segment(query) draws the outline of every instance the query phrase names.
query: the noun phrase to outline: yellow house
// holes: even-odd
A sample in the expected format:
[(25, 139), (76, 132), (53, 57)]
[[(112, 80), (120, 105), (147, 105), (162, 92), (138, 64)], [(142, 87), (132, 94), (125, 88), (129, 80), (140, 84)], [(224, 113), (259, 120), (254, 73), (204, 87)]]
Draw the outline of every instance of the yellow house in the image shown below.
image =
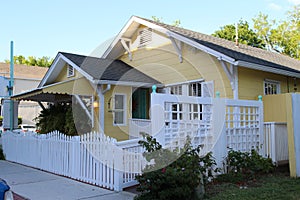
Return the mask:
[[(69, 101), (74, 97), (81, 105), (86, 104), (85, 112), (91, 117), (93, 130), (102, 130), (107, 134), (121, 140), (129, 139), (130, 127), (134, 130), (136, 125), (146, 124), (150, 118), (149, 114), (151, 86), (156, 85), (159, 93), (169, 93), (178, 95), (212, 97), (218, 92), (222, 98), (256, 100), (259, 95), (266, 95), (293, 92), (298, 91), (300, 74), (300, 61), (291, 58), (280, 54), (236, 43), (182, 28), (160, 23), (139, 17), (133, 16), (127, 23), (104, 53), (99, 58), (59, 52), (51, 67), (41, 82), (37, 89), (24, 94), (14, 95), (16, 99), (52, 102)], [(140, 130), (130, 133), (131, 137), (137, 137)], [(147, 131), (147, 126), (142, 131)]]
[[(138, 137), (141, 132), (151, 133), (155, 127), (150, 121), (157, 117), (155, 112), (161, 108), (150, 108), (153, 101), (151, 93), (175, 94), (190, 101), (189, 97), (212, 97), (219, 96), (223, 98), (237, 100), (257, 100), (259, 96), (296, 92), (300, 89), (300, 61), (291, 58), (280, 54), (233, 42), (178, 27), (168, 25), (139, 17), (132, 16), (102, 55), (95, 57), (85, 56), (59, 52), (51, 67), (36, 90), (16, 95), (12, 98), (19, 100), (32, 100), (40, 102), (69, 102), (82, 108), (88, 117), (91, 129), (102, 132), (119, 140), (126, 140)], [(165, 104), (162, 110), (168, 110), (164, 113), (177, 121), (194, 118), (193, 120), (205, 118), (204, 112), (210, 113), (202, 106), (204, 102), (197, 107), (195, 103), (188, 106), (172, 103), (169, 105)], [(248, 127), (251, 132), (254, 128), (262, 125), (256, 121), (257, 114), (251, 111), (246, 107), (243, 117), (239, 117), (240, 126)], [(228, 118), (230, 126), (236, 122), (232, 116)], [(165, 126), (175, 129), (169, 121), (164, 121)]]

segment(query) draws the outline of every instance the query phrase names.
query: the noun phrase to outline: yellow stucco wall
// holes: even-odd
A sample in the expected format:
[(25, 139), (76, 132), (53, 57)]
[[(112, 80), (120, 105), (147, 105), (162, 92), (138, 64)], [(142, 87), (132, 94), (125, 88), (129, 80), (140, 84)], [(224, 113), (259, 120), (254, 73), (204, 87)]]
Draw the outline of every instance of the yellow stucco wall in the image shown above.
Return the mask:
[[(240, 67), (238, 69), (238, 75), (239, 95), (239, 99), (257, 100), (258, 96), (260, 95), (264, 95), (264, 79), (268, 79), (281, 82), (280, 83), (280, 87), (281, 93), (286, 93), (295, 91), (294, 90), (294, 80), (293, 78), (277, 74), (266, 72)], [(300, 88), (300, 81), (298, 78), (296, 81), (296, 86), (298, 92)]]
[[(110, 90), (105, 94), (104, 101), (104, 108), (105, 106), (104, 113), (104, 130), (105, 134), (118, 140), (125, 140), (129, 139), (129, 134), (128, 136), (129, 130), (129, 118), (131, 118), (131, 94), (132, 90), (131, 87), (121, 86), (112, 86)], [(120, 94), (125, 94), (126, 96), (126, 116), (127, 114), (126, 120), (126, 124), (123, 126), (117, 126), (113, 124), (113, 111), (112, 113), (114, 103), (113, 102), (113, 98), (115, 93)], [(109, 105), (110, 103), (110, 107), (109, 109)]]

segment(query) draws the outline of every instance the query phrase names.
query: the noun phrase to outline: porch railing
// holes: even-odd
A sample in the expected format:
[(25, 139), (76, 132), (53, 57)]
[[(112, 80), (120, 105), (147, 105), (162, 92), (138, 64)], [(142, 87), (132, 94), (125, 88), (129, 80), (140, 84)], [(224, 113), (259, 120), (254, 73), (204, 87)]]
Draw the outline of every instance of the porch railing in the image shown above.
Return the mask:
[(147, 119), (139, 119), (131, 118), (133, 119), (129, 119), (129, 130), (130, 136), (129, 134), (130, 139), (139, 138), (141, 137), (141, 134), (142, 132), (146, 133), (151, 134), (151, 120)]

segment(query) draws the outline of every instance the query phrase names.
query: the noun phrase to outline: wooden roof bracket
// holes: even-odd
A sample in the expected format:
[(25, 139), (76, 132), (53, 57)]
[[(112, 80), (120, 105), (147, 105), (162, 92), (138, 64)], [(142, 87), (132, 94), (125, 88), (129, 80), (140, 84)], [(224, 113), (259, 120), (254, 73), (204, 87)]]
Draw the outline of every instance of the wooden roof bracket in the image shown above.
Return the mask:
[(231, 64), (230, 68), (228, 68), (227, 63), (223, 60), (222, 59), (220, 56), (218, 59), (219, 60), (224, 71), (230, 82), (231, 86), (233, 90), (235, 89), (234, 78), (233, 70), (233, 66)]
[(233, 92), (233, 95), (234, 99), (238, 99), (238, 75), (237, 66), (233, 64), (230, 64), (229, 68), (228, 65), (223, 59), (222, 61), (222, 57), (218, 57), (218, 61), (219, 60), (222, 67), (224, 71), (230, 82), (231, 87)]
[(130, 46), (131, 40), (127, 38), (121, 38), (120, 40), (122, 45), (127, 52), (129, 57), (129, 60), (132, 61), (132, 53), (130, 49)]
[(182, 54), (182, 50), (181, 46), (182, 42), (180, 41), (177, 43), (173, 37), (169, 36), (170, 39), (173, 45), (173, 46), (175, 49), (178, 55), (180, 63), (184, 62), (183, 61)]
[[(93, 114), (91, 114), (95, 111), (92, 110), (92, 113), (89, 112), (87, 107), (79, 96), (80, 95), (76, 95), (76, 93), (74, 96), (81, 107), (85, 112), (86, 114), (92, 122), (92, 127), (94, 127), (94, 123)], [(92, 107), (93, 109), (93, 106)]]

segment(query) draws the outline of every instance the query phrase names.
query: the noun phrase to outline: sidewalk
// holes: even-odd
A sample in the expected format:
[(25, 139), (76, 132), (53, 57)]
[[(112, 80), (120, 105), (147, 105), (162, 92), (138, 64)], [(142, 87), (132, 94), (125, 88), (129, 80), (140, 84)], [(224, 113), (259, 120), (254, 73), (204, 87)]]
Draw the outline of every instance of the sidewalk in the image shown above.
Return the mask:
[(54, 200), (99, 200), (131, 200), (134, 198), (134, 194), (125, 191), (121, 192), (116, 192), (108, 190), (98, 187), (76, 181), (39, 170), (28, 167), (14, 163), (0, 160), (0, 178), (6, 180), (10, 187), (13, 192), (25, 198), (32, 200)]

